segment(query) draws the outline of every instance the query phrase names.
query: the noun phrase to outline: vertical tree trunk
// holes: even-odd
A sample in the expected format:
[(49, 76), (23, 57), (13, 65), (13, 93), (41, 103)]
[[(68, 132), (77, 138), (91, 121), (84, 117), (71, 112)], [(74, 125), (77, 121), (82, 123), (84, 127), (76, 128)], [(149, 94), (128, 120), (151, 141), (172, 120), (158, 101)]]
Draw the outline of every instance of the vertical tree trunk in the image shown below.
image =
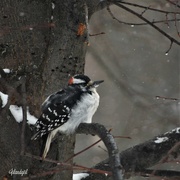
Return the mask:
[[(22, 0), (2, 0), (0, 7), (0, 68), (11, 68), (11, 73), (5, 76), (6, 83), (4, 85), (1, 77), (0, 91), (9, 92), (13, 92), (9, 100), (10, 104), (22, 105), (14, 92), (17, 90), (21, 97), (21, 91), (19, 91), (19, 83), (22, 76), (26, 78), (27, 100), (27, 104), (31, 113), (37, 117), (40, 115), (40, 105), (47, 96), (53, 92), (58, 90), (67, 84), (67, 79), (72, 75), (85, 72), (84, 70), (87, 35), (86, 30), (81, 36), (76, 36), (80, 22), (85, 25), (86, 14), (85, 9), (85, 1), (81, 0), (65, 0), (53, 1), (49, 0), (41, 1), (36, 0), (32, 1)], [(0, 118), (0, 159), (4, 161), (0, 166), (0, 177), (6, 174), (11, 168), (17, 169), (28, 169), (28, 175), (37, 173), (43, 169), (45, 170), (51, 166), (47, 163), (40, 163), (36, 160), (31, 159), (20, 155), (20, 150), (21, 146), (20, 142), (21, 124), (16, 123), (11, 115), (7, 106), (1, 111)], [(69, 137), (63, 136), (52, 143), (51, 149), (48, 155), (51, 158), (56, 158), (62, 162), (73, 154), (75, 140), (74, 136)], [(27, 126), (25, 135), (26, 143), (26, 147), (25, 151), (34, 154), (39, 155), (41, 141), (30, 142), (32, 133)], [(71, 179), (71, 173), (65, 172), (54, 175), (53, 179)], [(91, 14), (96, 1), (92, 1), (89, 5)], [(12, 91), (8, 90), (11, 86)], [(16, 176), (15, 179), (20, 177)]]

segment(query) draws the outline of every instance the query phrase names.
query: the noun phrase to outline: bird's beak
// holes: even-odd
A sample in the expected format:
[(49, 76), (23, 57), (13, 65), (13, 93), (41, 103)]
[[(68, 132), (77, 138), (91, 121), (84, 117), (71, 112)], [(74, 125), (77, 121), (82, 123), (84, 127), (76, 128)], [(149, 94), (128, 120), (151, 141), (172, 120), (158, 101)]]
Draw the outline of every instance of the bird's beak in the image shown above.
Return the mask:
[(104, 80), (100, 80), (98, 81), (94, 81), (92, 84), (92, 86), (96, 87), (95, 88), (99, 86), (99, 84), (104, 82)]

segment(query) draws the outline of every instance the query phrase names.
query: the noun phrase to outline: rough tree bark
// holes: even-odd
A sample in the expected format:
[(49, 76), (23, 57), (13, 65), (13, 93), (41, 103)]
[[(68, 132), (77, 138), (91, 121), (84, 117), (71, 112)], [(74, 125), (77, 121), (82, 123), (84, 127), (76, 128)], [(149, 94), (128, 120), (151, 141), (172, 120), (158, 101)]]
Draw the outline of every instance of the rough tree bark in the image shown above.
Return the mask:
[[(0, 177), (5, 176), (10, 169), (28, 169), (28, 174), (35, 173), (40, 171), (49, 167), (49, 164), (43, 163), (43, 164), (26, 157), (20, 157), (21, 143), (20, 144), (21, 125), (15, 122), (9, 111), (8, 105), (13, 104), (22, 105), (20, 88), (21, 83), (20, 81), (21, 77), (26, 77), (26, 87), (27, 105), (30, 109), (30, 112), (38, 117), (40, 114), (40, 105), (49, 94), (59, 89), (65, 85), (70, 75), (84, 72), (85, 56), (87, 44), (87, 30), (82, 35), (77, 36), (78, 27), (80, 23), (86, 24), (86, 17), (85, 2), (89, 10), (89, 18), (95, 10), (99, 1), (97, 0), (88, 1), (82, 0), (61, 0), (55, 1), (49, 0), (43, 1), (33, 0), (35, 1), (19, 0), (2, 0), (0, 6), (0, 65), (1, 69), (8, 68), (13, 71), (9, 74), (0, 79), (0, 91), (9, 94), (9, 103), (5, 108), (1, 110), (0, 119), (0, 158), (2, 163), (0, 165)], [(61, 137), (53, 142), (49, 157), (62, 161), (73, 154), (75, 140), (74, 136), (66, 137)], [(26, 147), (25, 151), (34, 154), (38, 155), (41, 143), (39, 141), (31, 142), (29, 138), (33, 135), (27, 126), (25, 135), (26, 143)], [(53, 175), (51, 179), (71, 179), (71, 173), (64, 170), (64, 173)], [(14, 177), (15, 180), (20, 177)]]

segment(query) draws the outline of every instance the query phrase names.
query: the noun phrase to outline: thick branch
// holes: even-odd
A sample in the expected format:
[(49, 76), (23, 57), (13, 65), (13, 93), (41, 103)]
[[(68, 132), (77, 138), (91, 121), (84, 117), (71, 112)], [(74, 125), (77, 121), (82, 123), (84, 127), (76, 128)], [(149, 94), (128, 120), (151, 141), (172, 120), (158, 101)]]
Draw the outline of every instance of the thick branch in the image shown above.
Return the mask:
[[(165, 133), (143, 143), (130, 148), (120, 153), (121, 161), (123, 167), (125, 171), (125, 176), (128, 175), (133, 172), (134, 173), (142, 173), (142, 175), (148, 172), (147, 171), (146, 169), (151, 167), (155, 165), (160, 162), (160, 161), (163, 157), (168, 155), (170, 150), (172, 150), (176, 143), (180, 142), (180, 128), (177, 128)], [(110, 170), (110, 165), (109, 159), (107, 159), (96, 165), (92, 168), (97, 168), (102, 170), (106, 170), (106, 171)], [(89, 180), (90, 180), (94, 178), (97, 179), (103, 179), (101, 175), (94, 174), (90, 174), (90, 176), (84, 179)], [(172, 173), (166, 173), (164, 170), (163, 173), (159, 173), (159, 171), (155, 171), (157, 172), (153, 175), (161, 175), (165, 174), (170, 177), (172, 176)], [(179, 152), (175, 152), (171, 153), (171, 160), (173, 155), (176, 156), (172, 158), (176, 158)], [(174, 172), (174, 176), (179, 174), (179, 172), (176, 172), (176, 174)], [(98, 176), (99, 178), (96, 177)]]
[(120, 161), (120, 159), (117, 146), (112, 135), (110, 133), (103, 125), (95, 123), (89, 124), (83, 123), (82, 122), (77, 130), (77, 133), (93, 134), (97, 135), (101, 138), (108, 150), (109, 156), (109, 164), (111, 168), (113, 175), (113, 179), (116, 180), (121, 180), (122, 178), (122, 171)]

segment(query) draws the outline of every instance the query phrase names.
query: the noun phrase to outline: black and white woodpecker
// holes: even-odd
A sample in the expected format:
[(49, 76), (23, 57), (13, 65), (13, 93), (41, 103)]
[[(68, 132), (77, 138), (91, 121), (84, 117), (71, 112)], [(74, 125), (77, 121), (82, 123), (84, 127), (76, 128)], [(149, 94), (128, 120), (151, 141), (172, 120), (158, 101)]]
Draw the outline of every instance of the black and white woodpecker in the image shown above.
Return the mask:
[(99, 96), (96, 89), (103, 80), (93, 82), (88, 76), (79, 74), (70, 78), (68, 82), (68, 86), (61, 90), (52, 94), (46, 99), (42, 105), (42, 113), (40, 117), (35, 124), (37, 133), (30, 139), (34, 140), (45, 135), (48, 135), (47, 138), (44, 150), (42, 157), (45, 158), (49, 150), (51, 142), (57, 132), (68, 135), (73, 134), (80, 123), (92, 123), (92, 118), (97, 109), (99, 105)]

